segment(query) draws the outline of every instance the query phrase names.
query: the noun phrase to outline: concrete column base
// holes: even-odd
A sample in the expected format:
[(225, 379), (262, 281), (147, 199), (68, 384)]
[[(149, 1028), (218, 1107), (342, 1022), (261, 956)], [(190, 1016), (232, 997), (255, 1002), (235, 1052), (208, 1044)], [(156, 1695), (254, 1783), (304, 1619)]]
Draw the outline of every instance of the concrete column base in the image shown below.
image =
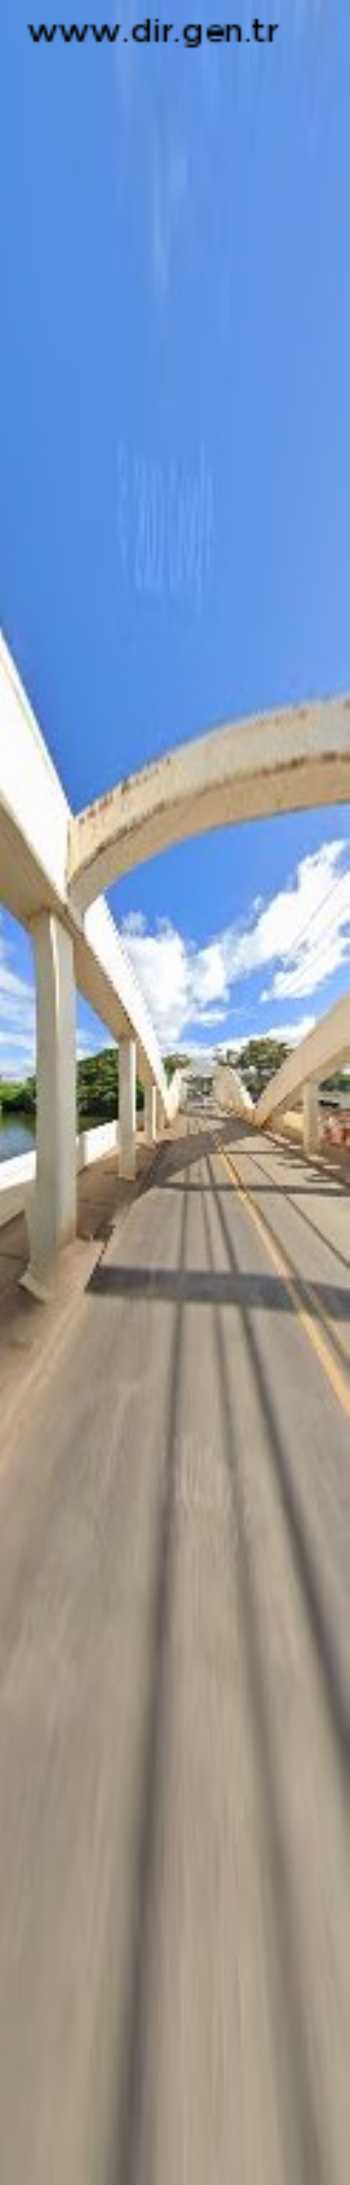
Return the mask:
[(144, 1129), (145, 1143), (152, 1145), (156, 1143), (157, 1135), (157, 1119), (156, 1108), (157, 1102), (156, 1087), (152, 1085), (146, 1085), (144, 1088)]
[(35, 1271), (31, 1260), (23, 1275), (19, 1277), (19, 1285), (40, 1303), (51, 1303), (55, 1294), (55, 1272), (56, 1262), (51, 1266), (51, 1282), (48, 1278), (45, 1282), (44, 1273), (40, 1274), (40, 1270)]
[(32, 929), (36, 954), (37, 1074), (37, 1108), (36, 1129), (37, 1155), (35, 1187), (28, 1217), (30, 1249), (30, 1264), (22, 1281), (32, 1294), (45, 1301), (52, 1295), (55, 1285), (55, 1268), (58, 1254), (76, 1235), (76, 1060), (74, 952), (71, 938), (54, 914), (43, 912), (33, 922)]
[(320, 1118), (318, 1092), (318, 1083), (310, 1083), (305, 1086), (303, 1094), (303, 1139), (305, 1152), (309, 1155), (319, 1152), (320, 1144)]
[(119, 1174), (125, 1180), (134, 1182), (136, 1174), (136, 1043), (133, 1039), (124, 1038), (119, 1041)]

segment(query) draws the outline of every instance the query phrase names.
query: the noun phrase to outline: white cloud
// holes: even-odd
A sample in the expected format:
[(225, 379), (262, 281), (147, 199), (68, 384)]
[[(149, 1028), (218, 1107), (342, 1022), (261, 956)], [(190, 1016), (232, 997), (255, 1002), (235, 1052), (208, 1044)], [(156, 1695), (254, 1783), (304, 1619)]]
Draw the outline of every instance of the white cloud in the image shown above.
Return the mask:
[[(346, 843), (340, 839), (324, 845), (301, 861), (292, 880), (264, 905), (255, 897), (245, 928), (231, 924), (199, 947), (182, 935), (170, 921), (159, 919), (154, 932), (148, 931), (144, 917), (138, 910), (127, 915), (122, 925), (128, 953), (144, 993), (163, 1050), (183, 1042), (190, 1024), (199, 1031), (229, 1023), (228, 1037), (233, 1045), (232, 1017), (242, 1002), (242, 984), (253, 974), (266, 973), (260, 996), (260, 1003), (313, 1000), (319, 990), (350, 958), (350, 855)], [(33, 983), (19, 976), (13, 965), (13, 946), (0, 926), (0, 1060), (3, 1073), (25, 1075), (33, 1069), (35, 1049), (35, 996)], [(96, 1025), (96, 1035), (83, 1025), (78, 1052), (85, 1053), (104, 1043)], [(288, 1018), (287, 1027), (279, 1022), (276, 1035), (292, 1040), (295, 1030)], [(302, 1016), (300, 1036), (309, 1027), (310, 1017)]]
[[(225, 1040), (216, 1041), (210, 1046), (192, 1038), (183, 1042), (174, 1042), (174, 1052), (182, 1052), (184, 1047), (191, 1060), (199, 1060), (204, 1064), (210, 1064), (215, 1056), (225, 1056), (228, 1050), (239, 1059), (240, 1050), (247, 1045), (249, 1040), (258, 1036), (256, 1025), (248, 1028), (240, 1038), (228, 1035)], [(295, 1046), (312, 1030), (315, 1022), (315, 1016), (305, 1014), (297, 1023), (281, 1022), (276, 1025), (269, 1025), (262, 1036), (284, 1042), (288, 1045)]]
[(231, 978), (243, 977), (265, 966), (278, 964), (271, 984), (262, 991), (261, 1000), (285, 996), (297, 998), (313, 993), (350, 956), (350, 866), (341, 869), (347, 846), (342, 840), (320, 846), (320, 850), (304, 858), (297, 868), (295, 878), (268, 903), (246, 932), (237, 937), (228, 933), (222, 937), (225, 965)]
[[(270, 1025), (263, 1033), (262, 1037), (284, 1042), (291, 1046), (296, 1046), (312, 1031), (315, 1023), (315, 1016), (305, 1014), (297, 1023), (281, 1022), (276, 1025)], [(260, 1036), (255, 1028), (254, 1032), (248, 1031), (239, 1042), (232, 1042), (237, 1048), (237, 1052), (248, 1043), (248, 1039)]]
[[(312, 994), (350, 957), (350, 867), (343, 864), (345, 843), (336, 841), (322, 847), (319, 852), (303, 860), (297, 871), (295, 887), (279, 895), (267, 914), (265, 940), (276, 942), (270, 953), (281, 960), (274, 974), (272, 983), (261, 995), (262, 1002), (272, 998), (301, 998)], [(288, 960), (284, 962), (284, 938)]]
[(225, 1022), (226, 1015), (226, 1011), (221, 1009), (205, 1010), (201, 1011), (201, 1023), (206, 1026), (214, 1026), (215, 1024)]
[(31, 1073), (34, 1061), (35, 1031), (35, 990), (32, 982), (19, 976), (13, 967), (13, 944), (7, 938), (0, 923), (0, 1071), (4, 1077), (16, 1074), (21, 1077)]
[(126, 934), (132, 936), (145, 933), (146, 927), (146, 920), (141, 912), (131, 912), (129, 912), (123, 922), (123, 929)]
[[(22, 1080), (36, 1069), (35, 981), (22, 977), (14, 968), (15, 942), (15, 931), (10, 920), (4, 925), (0, 919), (0, 1076)], [(101, 1050), (105, 1044), (112, 1044), (112, 1036), (104, 1025), (91, 1013), (91, 1023), (80, 1023), (80, 1010), (85, 1011), (86, 1005), (81, 1003), (77, 996), (77, 1058), (83, 1059)], [(141, 918), (137, 923), (138, 930), (144, 926)]]
[(340, 840), (321, 845), (320, 849), (300, 862), (293, 880), (264, 906), (256, 898), (246, 928), (228, 927), (201, 948), (186, 940), (169, 921), (159, 921), (154, 933), (148, 932), (136, 912), (124, 922), (128, 951), (146, 997), (163, 1047), (181, 1041), (188, 1025), (224, 1021), (235, 1006), (235, 989), (253, 973), (269, 970), (270, 980), (261, 993), (260, 1001), (313, 998), (320, 987), (350, 957), (350, 866), (346, 843)]

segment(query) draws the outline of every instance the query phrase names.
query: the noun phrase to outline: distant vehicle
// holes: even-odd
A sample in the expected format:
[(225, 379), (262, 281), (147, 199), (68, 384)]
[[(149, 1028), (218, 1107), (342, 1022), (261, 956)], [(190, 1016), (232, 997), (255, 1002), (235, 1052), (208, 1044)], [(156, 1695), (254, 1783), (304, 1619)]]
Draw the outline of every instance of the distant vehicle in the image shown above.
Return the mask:
[(347, 1113), (350, 1105), (350, 1090), (345, 1090), (335, 1087), (329, 1093), (324, 1089), (320, 1089), (319, 1094), (319, 1104), (333, 1112), (334, 1111)]

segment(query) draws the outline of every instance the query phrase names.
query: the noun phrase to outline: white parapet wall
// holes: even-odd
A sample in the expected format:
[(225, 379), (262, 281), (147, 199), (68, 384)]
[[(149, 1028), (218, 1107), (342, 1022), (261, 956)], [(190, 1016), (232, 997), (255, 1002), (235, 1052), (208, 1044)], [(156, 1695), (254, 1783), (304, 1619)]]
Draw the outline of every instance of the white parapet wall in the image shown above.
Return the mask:
[[(36, 1172), (36, 1152), (32, 1151), (0, 1163), (0, 1229), (25, 1210), (30, 1203)], [(76, 1142), (76, 1164), (78, 1173), (111, 1153), (118, 1151), (119, 1133), (119, 1123), (115, 1120), (78, 1134)]]
[(25, 1155), (20, 1156), (1, 1162), (0, 1167), (0, 1229), (25, 1210), (30, 1199), (36, 1172), (36, 1155), (33, 1151)]
[(84, 1169), (113, 1152), (117, 1152), (119, 1143), (119, 1127), (117, 1119), (81, 1132), (77, 1137), (77, 1172), (80, 1173)]

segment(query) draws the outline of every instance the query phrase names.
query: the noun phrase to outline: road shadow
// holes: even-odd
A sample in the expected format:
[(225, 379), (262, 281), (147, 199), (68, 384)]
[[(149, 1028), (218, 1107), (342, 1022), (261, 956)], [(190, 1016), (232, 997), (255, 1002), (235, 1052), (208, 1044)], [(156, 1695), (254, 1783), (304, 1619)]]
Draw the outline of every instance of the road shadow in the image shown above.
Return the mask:
[[(249, 1159), (263, 1180), (256, 1183), (255, 1176), (252, 1187), (255, 1198), (264, 1195), (280, 1197), (289, 1203), (296, 1214), (307, 1226), (311, 1232), (340, 1264), (350, 1272), (350, 1261), (337, 1245), (335, 1245), (320, 1226), (298, 1202), (299, 1197), (303, 1198), (308, 1195), (313, 1199), (321, 1197), (334, 1203), (335, 1191), (320, 1189), (317, 1184), (304, 1186), (303, 1178), (294, 1185), (286, 1183), (275, 1183), (273, 1178), (266, 1178), (266, 1169), (256, 1150), (249, 1149)], [(336, 1195), (336, 1204), (341, 1193)]]
[[(198, 1161), (212, 1151), (233, 1143), (233, 1117), (222, 1122), (194, 1132), (188, 1128), (180, 1135), (159, 1145), (150, 1176), (145, 1178), (144, 1190), (156, 1185), (160, 1188), (167, 1185), (169, 1179), (181, 1173), (187, 1176), (187, 1171)], [(242, 1145), (247, 1142), (247, 1131), (241, 1127), (235, 1134), (235, 1141), (239, 1140)]]
[[(175, 1476), (181, 1396), (183, 1315), (185, 1299), (182, 1280), (186, 1253), (186, 1238), (189, 1208), (184, 1195), (181, 1218), (177, 1289), (170, 1365), (164, 1459), (159, 1487), (158, 1517), (154, 1564), (154, 1585), (150, 1643), (149, 1696), (144, 1738), (139, 1821), (134, 1883), (133, 1920), (129, 1967), (123, 2014), (124, 2044), (120, 2084), (112, 2126), (110, 2175), (117, 2185), (139, 2185), (142, 2173), (145, 2115), (145, 2078), (149, 2005), (149, 1976), (155, 1908), (157, 1826), (161, 1809), (166, 1727), (171, 1702), (169, 1691), (169, 1649), (174, 1569), (176, 1486)], [(146, 2118), (146, 2178), (151, 2175)], [(154, 2075), (156, 2083), (157, 2061), (154, 2057)]]
[[(257, 1790), (262, 1822), (265, 1919), (267, 1894), (269, 1971), (272, 1982), (276, 2071), (276, 2101), (280, 2114), (282, 2141), (291, 2158), (291, 2172), (300, 2185), (327, 2185), (326, 2153), (322, 2143), (318, 2112), (309, 2072), (306, 2009), (298, 1947), (293, 1884), (278, 1793), (279, 1773), (278, 1748), (264, 1672), (264, 1636), (259, 1620), (251, 1554), (245, 1528), (243, 1488), (241, 1482), (239, 1452), (227, 1360), (224, 1326), (218, 1305), (214, 1302), (213, 1313), (221, 1419), (221, 1437), (231, 1500), (234, 1574), (238, 1592), (243, 1648), (255, 1757)], [(208, 1208), (204, 1202), (203, 1213), (208, 1261), (213, 1275), (214, 1263)], [(231, 1249), (230, 1237), (226, 1237), (227, 1250)]]
[[(255, 1159), (254, 1123), (250, 1124), (231, 1115), (202, 1129), (194, 1130), (189, 1128), (171, 1141), (159, 1145), (150, 1176), (145, 1178), (144, 1188), (148, 1189), (156, 1182), (159, 1188), (170, 1188), (174, 1177), (187, 1170), (208, 1153), (224, 1150), (241, 1151)], [(260, 1139), (266, 1169), (269, 1160), (287, 1161), (299, 1170), (301, 1192), (337, 1200), (349, 1197), (349, 1185), (331, 1164), (315, 1165), (291, 1144), (270, 1139), (261, 1131)], [(267, 1174), (266, 1189), (271, 1189)], [(286, 1187), (282, 1184), (278, 1189), (283, 1193)]]
[[(270, 1389), (255, 1330), (242, 1300), (241, 1309), (241, 1322), (258, 1394), (261, 1413), (265, 1423), (268, 1451), (286, 1523), (294, 1563), (316, 1654), (326, 1700), (328, 1716), (348, 1793), (350, 1752), (350, 1715), (347, 1695), (343, 1688), (335, 1636), (331, 1627), (319, 1575), (316, 1566), (304, 1511), (299, 1500), (295, 1477), (288, 1460), (285, 1443), (279, 1429)], [(219, 1225), (232, 1271), (238, 1273), (235, 1251), (225, 1212), (216, 1189), (215, 1177), (209, 1160), (209, 1165)]]
[(313, 1162), (312, 1158), (304, 1152), (302, 1142), (296, 1144), (291, 1140), (279, 1137), (268, 1131), (262, 1131), (261, 1136), (266, 1154), (272, 1153), (288, 1159), (303, 1172), (310, 1173), (317, 1184), (325, 1176), (329, 1178), (336, 1190), (337, 1195), (348, 1197), (350, 1186), (350, 1167), (347, 1161), (339, 1161), (337, 1148), (332, 1153), (329, 1147), (325, 1150), (321, 1150), (317, 1161)]
[[(243, 1272), (235, 1267), (231, 1271), (221, 1270), (184, 1269), (122, 1264), (115, 1265), (102, 1261), (94, 1269), (86, 1288), (95, 1295), (119, 1298), (143, 1298), (149, 1302), (209, 1304), (215, 1302), (245, 1310), (249, 1308), (295, 1314), (295, 1306), (289, 1289), (283, 1278), (265, 1273)], [(337, 1285), (312, 1282), (313, 1295), (319, 1306), (334, 1322), (350, 1323), (350, 1290)], [(301, 1305), (305, 1307), (306, 1293), (303, 1283), (293, 1272), (293, 1288)], [(215, 1189), (216, 1200), (221, 1197), (220, 1190)]]

